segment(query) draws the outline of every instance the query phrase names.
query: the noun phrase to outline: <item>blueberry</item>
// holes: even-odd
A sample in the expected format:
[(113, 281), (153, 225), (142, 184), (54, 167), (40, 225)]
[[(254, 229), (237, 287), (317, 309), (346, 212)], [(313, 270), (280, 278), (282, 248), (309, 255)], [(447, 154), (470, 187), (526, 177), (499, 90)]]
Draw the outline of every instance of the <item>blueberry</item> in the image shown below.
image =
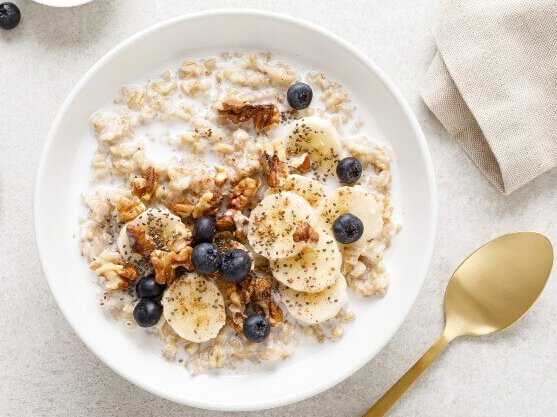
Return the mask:
[(158, 298), (164, 292), (165, 286), (160, 284), (156, 282), (154, 274), (150, 274), (140, 278), (135, 285), (135, 293), (138, 298), (150, 298), (148, 299)]
[(194, 227), (194, 240), (196, 244), (204, 242), (212, 242), (216, 233), (216, 227), (214, 218), (209, 216), (203, 216), (196, 220)]
[(263, 342), (269, 335), (271, 330), (270, 325), (267, 319), (262, 315), (257, 314), (253, 314), (248, 317), (244, 322), (243, 327), (243, 332), (246, 338), (251, 341), (257, 343)]
[(334, 222), (332, 227), (333, 233), (337, 241), (344, 244), (349, 244), (355, 242), (360, 239), (362, 235), (364, 230), (364, 226), (362, 222), (358, 217), (350, 213), (346, 213), (339, 216)]
[(357, 159), (353, 157), (348, 157), (343, 159), (338, 163), (336, 171), (338, 177), (341, 182), (350, 184), (355, 182), (361, 177), (363, 168), (361, 162)]
[(294, 109), (299, 110), (307, 108), (310, 104), (312, 100), (313, 94), (311, 87), (307, 84), (299, 82), (290, 86), (287, 92), (287, 100), (290, 106)]
[(251, 269), (252, 259), (246, 251), (239, 249), (233, 249), (225, 254), (222, 259), (220, 267), (220, 273), (228, 282), (238, 282), (242, 280), (247, 276)]
[(220, 259), (217, 248), (214, 244), (210, 243), (201, 243), (194, 247), (191, 258), (196, 271), (202, 274), (210, 274), (217, 271), (219, 268), (220, 263)]
[(10, 2), (5, 2), (0, 4), (0, 28), (7, 30), (15, 28), (19, 23), (21, 19), (21, 13), (18, 7), (14, 4)]
[(159, 320), (162, 313), (162, 306), (159, 302), (149, 299), (141, 299), (136, 305), (134, 309), (133, 314), (135, 320), (140, 327), (149, 327), (153, 326), (158, 323)]

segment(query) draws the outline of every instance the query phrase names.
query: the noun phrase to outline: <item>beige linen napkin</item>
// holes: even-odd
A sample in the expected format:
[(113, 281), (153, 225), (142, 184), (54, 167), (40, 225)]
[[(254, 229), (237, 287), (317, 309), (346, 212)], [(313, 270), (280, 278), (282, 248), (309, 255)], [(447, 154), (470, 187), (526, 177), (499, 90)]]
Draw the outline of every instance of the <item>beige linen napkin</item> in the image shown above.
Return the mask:
[(426, 75), (422, 96), (427, 105), (489, 180), (505, 194), (510, 193), (551, 168), (557, 166), (557, 0), (452, 0), (447, 2), (439, 24), (434, 33), (438, 51)]

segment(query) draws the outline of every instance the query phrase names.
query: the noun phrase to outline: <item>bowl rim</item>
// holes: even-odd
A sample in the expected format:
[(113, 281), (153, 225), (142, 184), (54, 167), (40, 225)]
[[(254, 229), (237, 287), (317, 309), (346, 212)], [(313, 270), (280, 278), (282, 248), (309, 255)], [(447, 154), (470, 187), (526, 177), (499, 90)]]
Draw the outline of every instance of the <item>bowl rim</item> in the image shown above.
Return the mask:
[(58, 8), (64, 8), (75, 7), (83, 5), (92, 1), (94, 0), (68, 0), (68, 4), (62, 4), (57, 0), (32, 0), (35, 2), (42, 5), (47, 6)]
[[(254, 411), (282, 406), (309, 398), (336, 385), (352, 375), (380, 352), (400, 328), (417, 298), (429, 269), (435, 243), (438, 219), (437, 190), (432, 159), (425, 137), (417, 120), (408, 103), (398, 88), (373, 61), (357, 48), (334, 33), (314, 23), (302, 19), (279, 13), (247, 8), (226, 8), (185, 14), (168, 19), (148, 27), (125, 39), (98, 60), (82, 77), (67, 96), (53, 121), (42, 149), (35, 180), (33, 203), (33, 212), (35, 239), (38, 255), (42, 270), (55, 301), (73, 330), (90, 351), (118, 375), (149, 392), (174, 402), (199, 408), (223, 411)], [(131, 376), (105, 353), (95, 349), (92, 341), (72, 318), (71, 312), (64, 309), (61, 294), (55, 291), (53, 283), (55, 278), (45, 273), (45, 255), (42, 247), (46, 244), (48, 237), (42, 234), (39, 225), (40, 191), (42, 187), (42, 179), (47, 168), (47, 161), (61, 122), (65, 114), (74, 100), (80, 93), (84, 85), (94, 77), (99, 69), (128, 47), (153, 33), (166, 27), (185, 22), (189, 20), (223, 15), (232, 16), (249, 16), (277, 20), (287, 24), (297, 25), (317, 33), (350, 52), (371, 71), (375, 74), (393, 96), (409, 123), (417, 140), (420, 151), (425, 164), (427, 185), (430, 192), (429, 202), (431, 223), (429, 227), (429, 238), (425, 245), (425, 256), (421, 268), (416, 275), (419, 280), (419, 284), (412, 302), (403, 307), (401, 318), (392, 331), (386, 334), (385, 341), (377, 351), (371, 351), (359, 361), (355, 361), (352, 366), (317, 384), (302, 391), (271, 400), (258, 401), (244, 405), (227, 405), (189, 398), (176, 395), (138, 378)]]

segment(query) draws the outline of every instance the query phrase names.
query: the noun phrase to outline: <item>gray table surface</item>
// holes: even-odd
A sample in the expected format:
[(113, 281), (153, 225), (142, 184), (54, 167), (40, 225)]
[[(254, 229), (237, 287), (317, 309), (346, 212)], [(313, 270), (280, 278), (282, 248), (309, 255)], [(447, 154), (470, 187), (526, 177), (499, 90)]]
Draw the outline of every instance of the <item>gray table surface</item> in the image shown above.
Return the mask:
[[(519, 229), (533, 229), (544, 233), (557, 243), (557, 169), (543, 176), (506, 198), (489, 184), (419, 99), (419, 86), (435, 50), (431, 33), (439, 12), (438, 0), (360, 0), (356, 1), (292, 0), (261, 1), (189, 0), (99, 0), (74, 9), (54, 9), (23, 0), (14, 0), (21, 8), (24, 17), (18, 29), (0, 34), (0, 319), (6, 330), (0, 338), (0, 416), (9, 416), (215, 416), (219, 413), (186, 407), (161, 399), (127, 382), (107, 368), (79, 341), (58, 309), (48, 289), (40, 267), (34, 243), (32, 216), (32, 194), (37, 164), (49, 125), (66, 95), (83, 74), (100, 57), (130, 35), (154, 23), (182, 13), (225, 7), (252, 7), (284, 12), (318, 23), (352, 42), (378, 63), (400, 87), (416, 113), (427, 138), (433, 158), (439, 190), (439, 224), (434, 257), (426, 282), (406, 321), (391, 342), (371, 362), (341, 384), (317, 396), (286, 407), (255, 413), (236, 413), (240, 416), (358, 416), (411, 365), (436, 338), (443, 325), (442, 301), (445, 285), (453, 269), (473, 249), (496, 235)], [(555, 272), (540, 300), (524, 320), (506, 333), (478, 340), (457, 340), (395, 407), (391, 416), (553, 416), (557, 407), (557, 279)]]

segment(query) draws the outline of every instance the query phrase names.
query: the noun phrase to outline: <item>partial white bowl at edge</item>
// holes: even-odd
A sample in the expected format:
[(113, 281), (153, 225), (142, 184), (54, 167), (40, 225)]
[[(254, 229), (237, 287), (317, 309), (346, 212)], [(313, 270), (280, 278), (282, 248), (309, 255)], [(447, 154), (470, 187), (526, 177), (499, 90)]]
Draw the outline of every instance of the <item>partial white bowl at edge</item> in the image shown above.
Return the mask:
[(48, 6), (64, 8), (65, 7), (72, 7), (82, 5), (90, 2), (93, 0), (32, 0), (37, 3)]

